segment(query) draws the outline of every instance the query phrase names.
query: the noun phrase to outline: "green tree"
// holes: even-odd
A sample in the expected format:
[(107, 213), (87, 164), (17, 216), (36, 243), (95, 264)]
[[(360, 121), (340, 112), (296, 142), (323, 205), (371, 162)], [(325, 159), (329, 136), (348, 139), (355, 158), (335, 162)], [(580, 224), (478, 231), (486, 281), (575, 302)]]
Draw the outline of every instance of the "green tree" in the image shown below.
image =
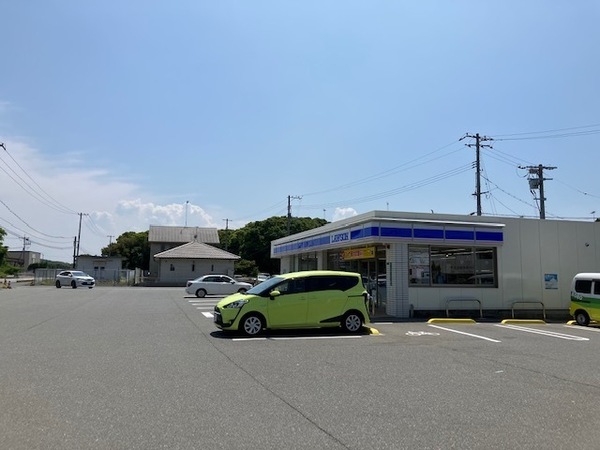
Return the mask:
[[(229, 251), (240, 256), (245, 260), (254, 261), (260, 271), (272, 273), (279, 273), (280, 269), (279, 260), (270, 258), (271, 241), (287, 236), (288, 220), (286, 216), (275, 216), (262, 221), (251, 222), (242, 228), (235, 230), (229, 230), (228, 252)], [(325, 219), (315, 218), (303, 217), (301, 218), (291, 218), (290, 225), (290, 234), (294, 234), (321, 226), (327, 223)]]
[(255, 277), (258, 273), (258, 267), (254, 261), (250, 261), (245, 259), (241, 259), (235, 262), (235, 274), (243, 275), (250, 277)]
[(102, 248), (101, 252), (102, 256), (119, 256), (123, 258), (123, 268), (131, 270), (137, 268), (145, 270), (149, 270), (150, 254), (150, 246), (148, 240), (148, 231), (138, 232), (129, 231), (122, 234), (117, 238), (115, 242), (110, 244), (106, 247)]

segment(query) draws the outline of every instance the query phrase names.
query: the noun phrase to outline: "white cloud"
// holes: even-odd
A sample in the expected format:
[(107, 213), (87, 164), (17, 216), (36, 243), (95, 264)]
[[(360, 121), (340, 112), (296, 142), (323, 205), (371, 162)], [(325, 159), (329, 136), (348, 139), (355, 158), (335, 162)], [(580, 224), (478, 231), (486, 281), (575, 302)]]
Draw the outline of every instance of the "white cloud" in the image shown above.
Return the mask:
[[(0, 226), (11, 231), (4, 241), (11, 249), (20, 247), (24, 235), (29, 237), (32, 243), (28, 250), (42, 253), (44, 258), (69, 262), (72, 258), (74, 237), (79, 233), (79, 213), (84, 213), (81, 217), (81, 231), (80, 254), (100, 254), (102, 248), (126, 231), (146, 231), (151, 225), (181, 225), (208, 227), (216, 227), (213, 217), (198, 205), (172, 203), (164, 205), (142, 200), (139, 186), (124, 180), (115, 179), (114, 174), (103, 168), (90, 166), (90, 159), (83, 165), (80, 154), (68, 164), (62, 164), (55, 158), (49, 158), (34, 147), (19, 140), (0, 137), (7, 150), (0, 149), (0, 207)], [(65, 238), (50, 238), (61, 235)]]
[(159, 205), (152, 203), (143, 203), (140, 198), (133, 200), (119, 200), (115, 213), (122, 222), (133, 219), (132, 223), (139, 225), (144, 225), (144, 229), (148, 229), (148, 225), (155, 225), (182, 226), (187, 224), (189, 226), (216, 227), (213, 218), (204, 209), (199, 206), (191, 204), (177, 204)]
[(353, 208), (348, 207), (346, 208), (338, 208), (340, 207), (336, 208), (333, 214), (333, 218), (332, 220), (333, 222), (347, 218), (355, 216), (359, 213)]

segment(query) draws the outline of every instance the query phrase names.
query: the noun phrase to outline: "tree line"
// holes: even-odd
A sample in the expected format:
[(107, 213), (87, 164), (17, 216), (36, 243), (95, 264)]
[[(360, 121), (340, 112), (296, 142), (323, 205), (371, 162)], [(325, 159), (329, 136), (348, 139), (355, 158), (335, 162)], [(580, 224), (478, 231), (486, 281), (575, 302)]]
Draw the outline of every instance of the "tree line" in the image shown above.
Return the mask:
[[(220, 243), (212, 245), (242, 257), (236, 262), (235, 271), (241, 275), (254, 276), (259, 272), (276, 273), (280, 272), (279, 260), (270, 258), (271, 241), (287, 236), (289, 226), (289, 234), (293, 234), (319, 227), (328, 223), (325, 219), (305, 217), (292, 217), (289, 221), (287, 216), (274, 216), (264, 220), (251, 222), (239, 229), (218, 230)], [(112, 243), (101, 249), (102, 256), (119, 256), (123, 258), (123, 269), (129, 269), (141, 268), (148, 271), (151, 256), (148, 238), (148, 231), (138, 232), (129, 231), (122, 234)]]

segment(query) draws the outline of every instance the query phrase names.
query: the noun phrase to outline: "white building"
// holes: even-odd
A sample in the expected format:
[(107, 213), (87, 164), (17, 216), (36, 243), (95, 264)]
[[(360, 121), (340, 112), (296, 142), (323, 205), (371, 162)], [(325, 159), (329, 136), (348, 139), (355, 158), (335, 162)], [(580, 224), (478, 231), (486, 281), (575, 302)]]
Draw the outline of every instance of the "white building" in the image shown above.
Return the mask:
[(102, 256), (80, 255), (76, 261), (76, 269), (83, 271), (94, 277), (97, 281), (104, 280), (110, 280), (119, 279), (122, 268), (122, 264), (123, 258), (114, 256)]
[(467, 309), (479, 310), (485, 315), (512, 314), (520, 309), (536, 309), (549, 314), (566, 315), (568, 311), (571, 279), (577, 272), (600, 272), (600, 222), (549, 220), (377, 211), (373, 211), (301, 233), (273, 241), (271, 245), (271, 257), (281, 259), (281, 273), (312, 269), (333, 269), (359, 272), (371, 280), (379, 303), (388, 315), (406, 319), (414, 315), (425, 316), (434, 312)]
[(206, 274), (224, 274), (233, 277), (234, 273), (234, 263), (241, 257), (201, 242), (193, 241), (154, 255), (154, 258), (158, 265), (158, 283), (169, 285), (180, 285), (185, 286), (187, 280), (190, 280)]

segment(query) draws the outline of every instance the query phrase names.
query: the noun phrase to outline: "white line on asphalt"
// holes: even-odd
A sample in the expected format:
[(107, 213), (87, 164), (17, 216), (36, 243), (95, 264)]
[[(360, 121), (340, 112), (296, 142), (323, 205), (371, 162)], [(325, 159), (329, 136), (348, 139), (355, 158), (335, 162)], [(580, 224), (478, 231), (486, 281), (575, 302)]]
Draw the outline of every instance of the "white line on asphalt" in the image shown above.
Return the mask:
[(443, 327), (431, 324), (428, 326), (433, 327), (439, 329), (468, 336), (480, 339), (486, 340), (491, 342), (500, 343), (501, 341), (486, 337), (478, 335), (463, 332)]
[(584, 331), (599, 332), (600, 332), (600, 328), (590, 327), (575, 325), (563, 325), (563, 327), (571, 328), (572, 330), (575, 326), (575, 329)]
[(197, 306), (196, 309), (201, 310), (209, 310), (211, 311), (215, 308), (211, 306)]
[(570, 335), (548, 331), (541, 330), (525, 327), (508, 324), (496, 324), (496, 326), (509, 328), (515, 330), (537, 334), (544, 335), (550, 337), (554, 337), (567, 340), (584, 341), (589, 341), (589, 338), (587, 338)]
[(202, 312), (203, 315), (208, 318), (213, 318), (213, 314), (208, 312)]
[(299, 336), (297, 337), (274, 337), (252, 338), (233, 338), (232, 341), (242, 341), (263, 340), (308, 340), (331, 339), (358, 339), (363, 336), (303, 336)]

